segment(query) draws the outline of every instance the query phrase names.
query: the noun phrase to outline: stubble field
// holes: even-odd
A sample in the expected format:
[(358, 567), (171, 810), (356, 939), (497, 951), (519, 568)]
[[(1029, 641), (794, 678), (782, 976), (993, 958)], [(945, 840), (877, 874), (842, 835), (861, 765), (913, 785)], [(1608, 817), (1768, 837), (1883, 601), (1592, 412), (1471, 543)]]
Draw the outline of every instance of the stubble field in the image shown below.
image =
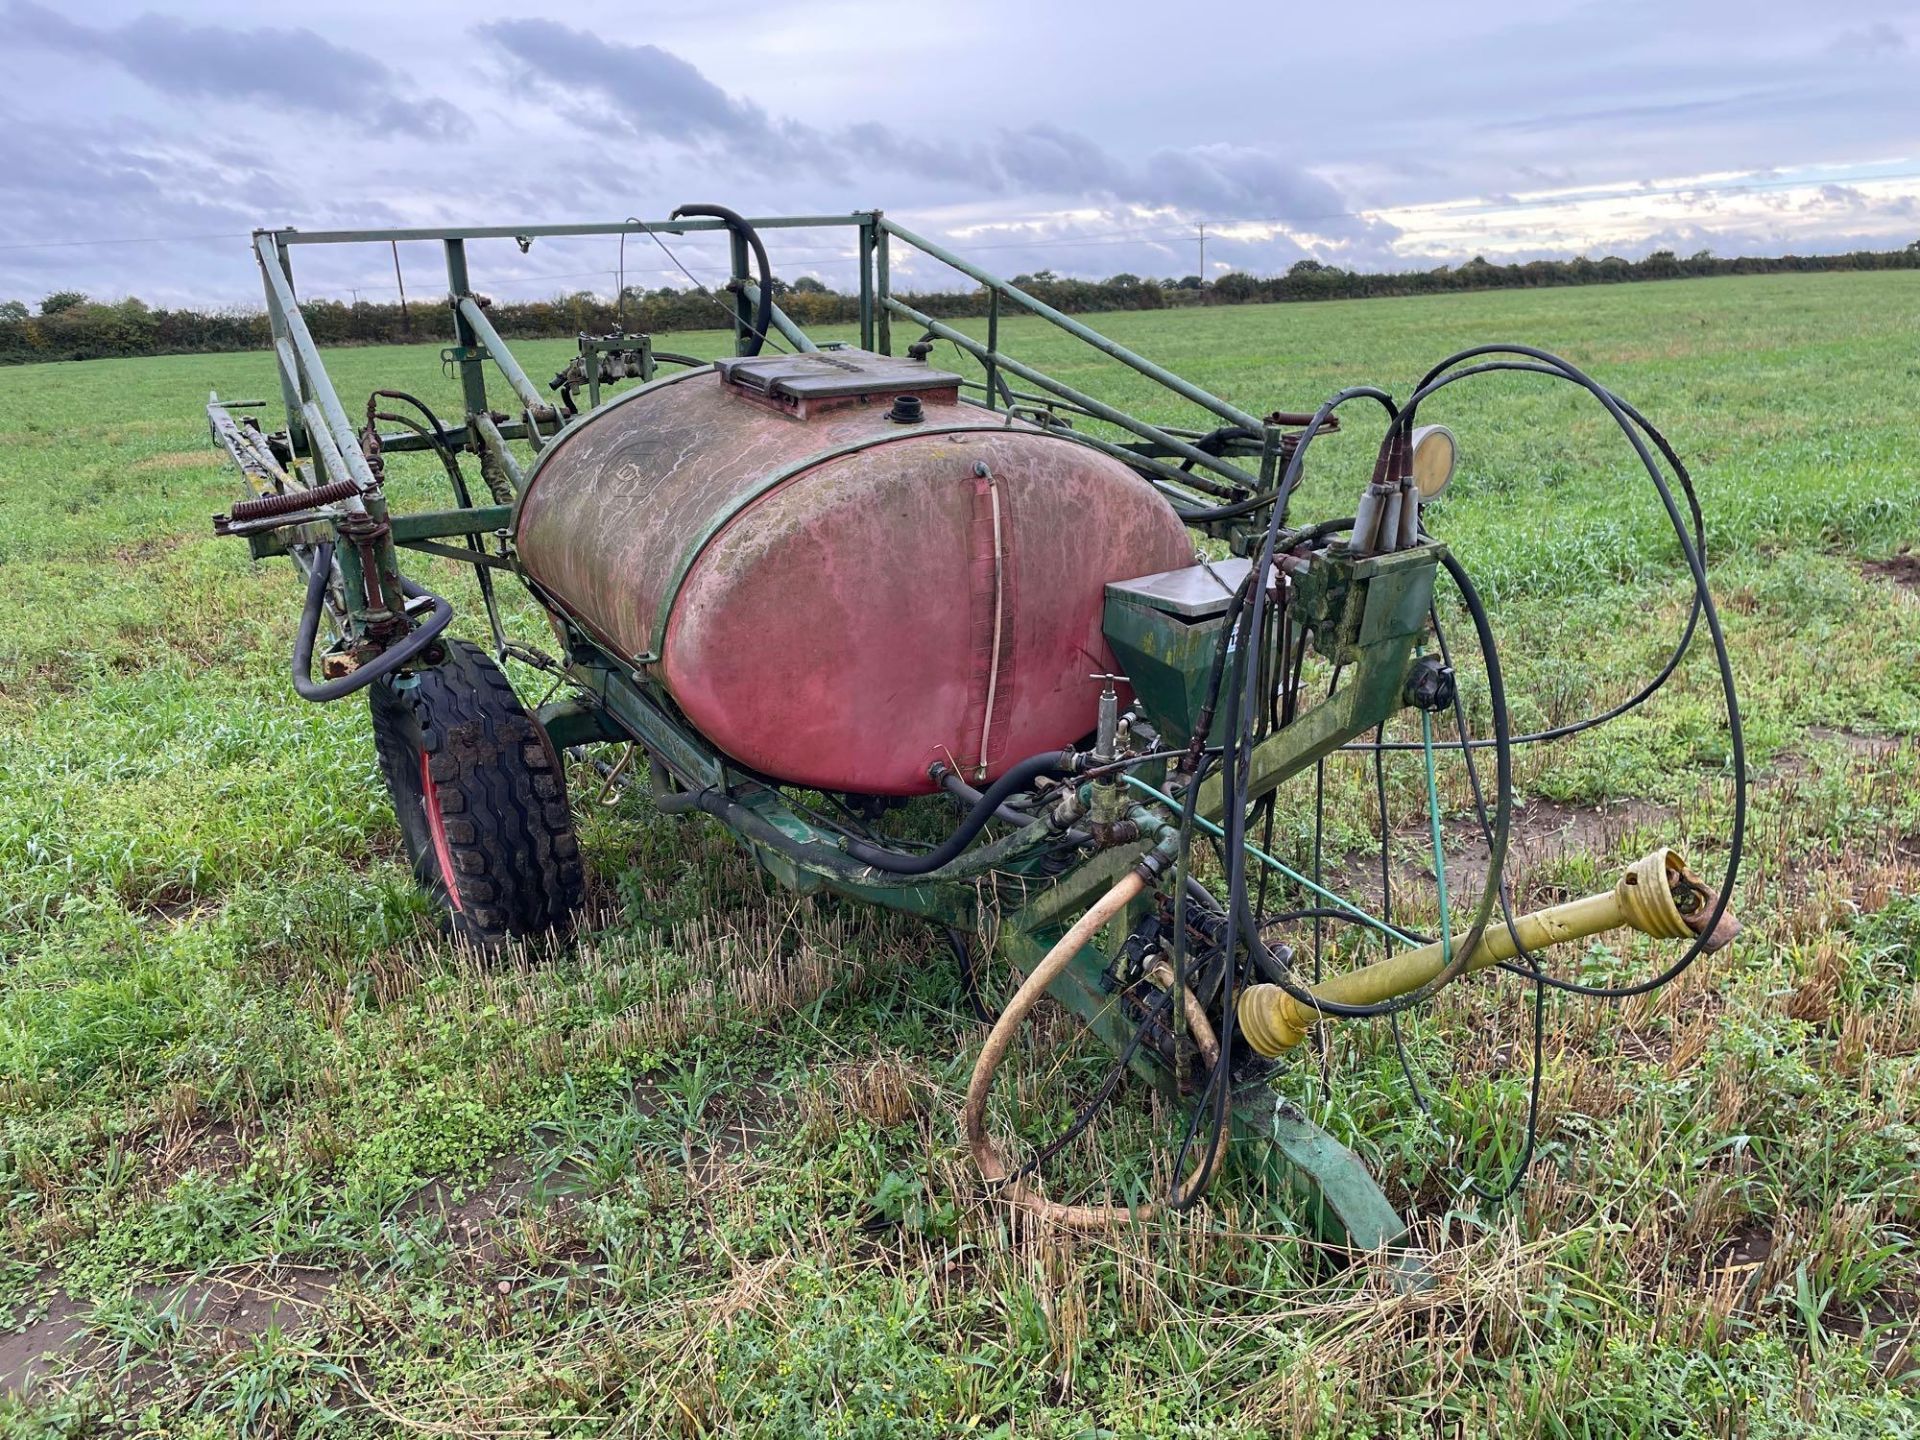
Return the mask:
[[(1736, 904), (1748, 933), (1665, 991), (1621, 1005), (1548, 1001), (1540, 1156), (1515, 1200), (1479, 1205), (1464, 1180), (1498, 1181), (1521, 1149), (1532, 1041), (1530, 991), (1507, 976), (1464, 983), (1403, 1028), (1434, 1114), (1415, 1106), (1384, 1028), (1353, 1021), (1276, 1083), (1364, 1156), (1429, 1245), (1433, 1288), (1411, 1296), (1309, 1241), (1301, 1202), (1228, 1176), (1190, 1216), (1078, 1242), (1020, 1225), (983, 1199), (957, 1131), (957, 1103), (981, 1037), (937, 931), (769, 888), (724, 833), (572, 776), (594, 914), (563, 953), (484, 963), (444, 942), (409, 880), (360, 702), (307, 706), (286, 683), (297, 587), (285, 564), (257, 567), (206, 523), (238, 493), (203, 425), (205, 397), (272, 394), (264, 356), (185, 357), (0, 369), (0, 1371), (0, 1434), (382, 1434), (1892, 1436), (1920, 1427), (1920, 607), (1919, 276), (1890, 272), (1099, 316), (1095, 326), (1247, 409), (1303, 408), (1360, 379), (1401, 390), (1451, 348), (1513, 338), (1564, 353), (1648, 413), (1693, 466), (1747, 720), (1754, 812)], [(1429, 409), (1461, 436), (1463, 473), (1433, 519), (1494, 606), (1517, 726), (1533, 730), (1598, 708), (1656, 669), (1687, 613), (1677, 553), (1648, 482), (1593, 402), (1532, 377), (1459, 386)], [(1730, 774), (1709, 654), (1698, 650), (1656, 702), (1608, 729), (1521, 761), (1523, 895), (1583, 892), (1654, 843), (1672, 839), (1710, 873), (1725, 863)], [(1085, 1048), (1058, 1016), (1030, 1027), (997, 1124), (1039, 1140), (1070, 1118)], [(1150, 1164), (1178, 1126), (1136, 1090), (1064, 1160), (1070, 1177)], [(379, 384), (458, 407), (434, 343), (329, 357), (350, 412)], [(1319, 445), (1299, 516), (1347, 514), (1374, 452), (1366, 418)], [(1010, 349), (1108, 399), (1152, 407), (1124, 371), (1083, 362), (1038, 325), (1008, 327)], [(1333, 766), (1335, 852), (1364, 842), (1370, 779), (1357, 760)], [(1645, 973), (1650, 950), (1562, 956), (1590, 978)], [(481, 638), (473, 590), (447, 561), (419, 561)], [(1278, 846), (1299, 849), (1308, 791), (1285, 791)], [(438, 501), (427, 469), (395, 467), (402, 497)], [(1416, 768), (1392, 781), (1417, 851)], [(1446, 776), (1449, 824), (1467, 834), (1465, 785)], [(572, 346), (516, 347), (542, 377)], [(663, 337), (666, 348), (719, 354), (713, 335)], [(517, 600), (516, 633), (540, 640), (536, 609)]]

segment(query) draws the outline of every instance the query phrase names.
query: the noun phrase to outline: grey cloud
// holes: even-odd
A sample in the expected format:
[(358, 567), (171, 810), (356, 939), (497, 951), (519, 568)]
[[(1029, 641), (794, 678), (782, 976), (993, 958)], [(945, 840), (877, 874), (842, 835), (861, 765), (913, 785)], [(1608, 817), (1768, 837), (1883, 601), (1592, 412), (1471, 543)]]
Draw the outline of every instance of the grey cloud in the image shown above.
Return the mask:
[(1212, 212), (1217, 215), (1317, 223), (1343, 221), (1349, 208), (1335, 187), (1263, 151), (1218, 143), (1179, 150), (1163, 149), (1150, 154), (1142, 171), (1148, 199), (1191, 211)]
[(1036, 124), (1002, 132), (989, 142), (968, 144), (920, 139), (870, 119), (831, 131), (776, 117), (722, 89), (692, 64), (655, 45), (619, 43), (545, 19), (486, 22), (475, 32), (501, 49), (516, 76), (573, 112), (619, 126), (637, 137), (713, 147), (769, 173), (796, 167), (835, 179), (880, 169), (968, 189), (969, 197), (1010, 193), (1096, 199), (1229, 217), (1315, 224), (1321, 234), (1393, 234), (1378, 222), (1357, 222), (1336, 187), (1267, 151), (1240, 145), (1215, 144), (1156, 150), (1138, 167), (1127, 166), (1091, 138), (1056, 125)]
[(1044, 193), (1125, 195), (1131, 186), (1123, 171), (1104, 150), (1087, 138), (1052, 125), (1033, 125), (1001, 136), (995, 154), (1002, 173), (1016, 186)]
[(1829, 48), (1834, 54), (1853, 57), (1874, 57), (1902, 52), (1907, 49), (1907, 37), (1889, 22), (1879, 21), (1869, 26), (1845, 31), (1834, 40)]
[(525, 78), (561, 89), (574, 86), (595, 89), (619, 108), (610, 118), (637, 135), (678, 139), (693, 135), (743, 140), (759, 145), (777, 138), (775, 129), (759, 106), (731, 98), (690, 63), (654, 45), (610, 42), (554, 22), (535, 19), (513, 19), (483, 23), (475, 32), (499, 46)]
[(335, 116), (366, 129), (445, 137), (466, 133), (469, 125), (462, 111), (442, 100), (414, 100), (403, 97), (395, 74), (371, 56), (335, 45), (308, 29), (265, 27), (245, 30), (213, 25), (195, 25), (151, 11), (121, 25), (98, 28), (76, 23), (32, 0), (13, 0), (0, 15), (0, 25), (16, 42), (115, 65), (160, 93), (180, 99), (228, 99)]
[(904, 136), (883, 124), (868, 121), (852, 124), (839, 133), (844, 159), (856, 169), (880, 168), (945, 184), (960, 183), (991, 193), (1000, 190), (1002, 179), (989, 154), (979, 145), (958, 145)]

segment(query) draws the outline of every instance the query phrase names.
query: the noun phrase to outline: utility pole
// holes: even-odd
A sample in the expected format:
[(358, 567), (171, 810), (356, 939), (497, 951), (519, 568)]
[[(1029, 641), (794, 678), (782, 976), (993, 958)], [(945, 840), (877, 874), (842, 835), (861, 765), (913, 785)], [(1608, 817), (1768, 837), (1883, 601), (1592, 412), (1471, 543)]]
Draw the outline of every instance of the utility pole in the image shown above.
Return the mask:
[(1201, 220), (1198, 224), (1199, 246), (1199, 278), (1204, 286), (1206, 279), (1205, 252), (1206, 222)]
[(410, 334), (411, 328), (408, 307), (397, 249), (397, 241), (391, 241), (392, 255), (401, 311), (403, 333)]

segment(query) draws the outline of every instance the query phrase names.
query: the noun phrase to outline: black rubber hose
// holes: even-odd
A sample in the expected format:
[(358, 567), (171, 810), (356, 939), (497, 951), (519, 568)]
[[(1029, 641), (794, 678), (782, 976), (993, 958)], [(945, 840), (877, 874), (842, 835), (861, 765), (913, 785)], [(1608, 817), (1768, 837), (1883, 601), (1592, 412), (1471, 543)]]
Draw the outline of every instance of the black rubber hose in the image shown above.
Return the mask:
[(1009, 797), (1030, 788), (1039, 777), (1072, 775), (1076, 760), (1074, 751), (1063, 750), (1040, 753), (1015, 764), (989, 787), (948, 838), (932, 851), (912, 855), (855, 840), (847, 841), (845, 853), (871, 867), (894, 874), (917, 875), (940, 869), (956, 858), (969, 845)]
[(293, 687), (302, 698), (315, 703), (326, 703), (355, 692), (412, 661), (447, 628), (453, 617), (452, 604), (403, 578), (400, 583), (407, 597), (431, 599), (433, 613), (415, 629), (370, 662), (339, 678), (317, 683), (311, 675), (312, 655), (327, 587), (331, 579), (334, 545), (326, 542), (316, 549), (309, 574), (305, 604), (295, 639), (292, 667)]
[[(1747, 777), (1743, 723), (1727, 641), (1712, 597), (1701, 553), (1688, 530), (1672, 492), (1624, 404), (1570, 363), (1545, 351), (1522, 345), (1486, 345), (1459, 352), (1429, 372), (1407, 407), (1407, 414), (1424, 395), (1445, 382), (1444, 371), (1484, 355), (1517, 355), (1549, 367), (1588, 392), (1607, 410), (1634, 449), (1661, 500), (1692, 577), (1699, 614), (1705, 620), (1719, 673), (1727, 716), (1734, 785), (1734, 809), (1727, 864), (1715, 906), (1701, 926), (1697, 938), (1679, 959), (1651, 978), (1625, 986), (1592, 986), (1559, 978), (1537, 969), (1533, 972), (1545, 986), (1592, 998), (1623, 999), (1652, 991), (1674, 980), (1700, 956), (1729, 906), (1744, 852), (1747, 817)], [(1462, 587), (1478, 629), (1483, 619)]]
[(728, 229), (748, 244), (753, 252), (757, 268), (759, 297), (750, 348), (744, 353), (750, 356), (759, 354), (766, 341), (772, 318), (771, 270), (766, 250), (756, 231), (743, 217), (728, 207), (710, 204), (690, 204), (679, 207), (672, 212), (670, 219), (686, 217), (707, 217), (721, 220)]
[[(963, 805), (970, 808), (984, 800), (983, 793), (969, 784), (954, 771), (943, 766), (939, 767), (939, 782), (946, 791)], [(1004, 803), (995, 811), (994, 818), (1020, 828), (1033, 823), (1039, 818)]]

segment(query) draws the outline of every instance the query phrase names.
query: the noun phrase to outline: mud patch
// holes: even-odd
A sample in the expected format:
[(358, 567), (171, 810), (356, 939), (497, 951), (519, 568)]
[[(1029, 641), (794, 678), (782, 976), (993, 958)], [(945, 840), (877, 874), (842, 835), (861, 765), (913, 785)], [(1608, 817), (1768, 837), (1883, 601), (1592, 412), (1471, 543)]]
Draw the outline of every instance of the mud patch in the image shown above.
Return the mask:
[[(1590, 854), (1604, 859), (1620, 851), (1628, 838), (1645, 830), (1664, 831), (1675, 815), (1672, 807), (1641, 800), (1612, 801), (1595, 806), (1573, 806), (1534, 797), (1515, 804), (1511, 814), (1506, 872), (1517, 884), (1529, 869), (1570, 854)], [(1476, 817), (1453, 817), (1442, 824), (1449, 893), (1476, 901), (1485, 884), (1491, 849)], [(1396, 892), (1432, 891), (1434, 876), (1424, 816), (1395, 826), (1393, 881)], [(1325, 867), (1326, 884), (1338, 894), (1378, 898), (1380, 891), (1380, 859), (1377, 847), (1349, 853)]]
[(1886, 758), (1899, 748), (1901, 740), (1898, 736), (1865, 734), (1848, 729), (1839, 729), (1814, 725), (1804, 732), (1804, 739), (1816, 742), (1841, 742), (1854, 755), (1865, 759), (1878, 760)]
[(1887, 1379), (1897, 1379), (1920, 1372), (1920, 1293), (1909, 1291), (1881, 1291), (1853, 1308), (1830, 1307), (1822, 1316), (1823, 1326), (1863, 1344), (1871, 1341), (1871, 1359), (1876, 1369)]
[(18, 1396), (52, 1373), (63, 1368), (66, 1360), (84, 1344), (91, 1307), (57, 1291), (50, 1301), (45, 1315), (0, 1338), (0, 1399)]
[(1710, 1271), (1751, 1271), (1761, 1269), (1772, 1254), (1776, 1243), (1771, 1223), (1763, 1221), (1749, 1221), (1737, 1229), (1720, 1245), (1708, 1267)]
[(298, 1267), (281, 1264), (245, 1267), (172, 1285), (141, 1286), (135, 1293), (159, 1309), (178, 1316), (186, 1329), (211, 1331), (227, 1337), (250, 1337), (274, 1327), (290, 1335), (307, 1326), (347, 1276), (345, 1272), (327, 1267)]
[[(183, 1281), (140, 1284), (131, 1291), (134, 1301), (177, 1320), (181, 1336), (214, 1338), (229, 1344), (275, 1329), (290, 1336), (310, 1326), (348, 1273), (327, 1267), (261, 1264), (237, 1267)], [(112, 1342), (94, 1334), (95, 1304), (55, 1291), (44, 1316), (0, 1338), (0, 1397), (21, 1396), (51, 1379), (71, 1381), (107, 1363)]]
[[(1536, 797), (1514, 807), (1509, 837), (1509, 865), (1535, 864), (1569, 852), (1606, 856), (1616, 851), (1629, 836), (1646, 828), (1664, 828), (1674, 814), (1672, 807), (1637, 799), (1607, 801), (1595, 806), (1572, 806)], [(1489, 851), (1477, 821), (1457, 820), (1449, 823), (1449, 850), (1477, 864), (1483, 870)]]
[(1864, 561), (1861, 565), (1862, 573), (1869, 577), (1894, 584), (1910, 591), (1920, 592), (1920, 557), (1909, 548), (1904, 549), (1885, 560)]
[(526, 1163), (516, 1158), (502, 1162), (478, 1188), (458, 1187), (438, 1180), (430, 1183), (401, 1205), (395, 1217), (403, 1220), (436, 1219), (443, 1225), (447, 1240), (467, 1259), (485, 1265), (499, 1258), (511, 1223), (523, 1213), (536, 1184)]

